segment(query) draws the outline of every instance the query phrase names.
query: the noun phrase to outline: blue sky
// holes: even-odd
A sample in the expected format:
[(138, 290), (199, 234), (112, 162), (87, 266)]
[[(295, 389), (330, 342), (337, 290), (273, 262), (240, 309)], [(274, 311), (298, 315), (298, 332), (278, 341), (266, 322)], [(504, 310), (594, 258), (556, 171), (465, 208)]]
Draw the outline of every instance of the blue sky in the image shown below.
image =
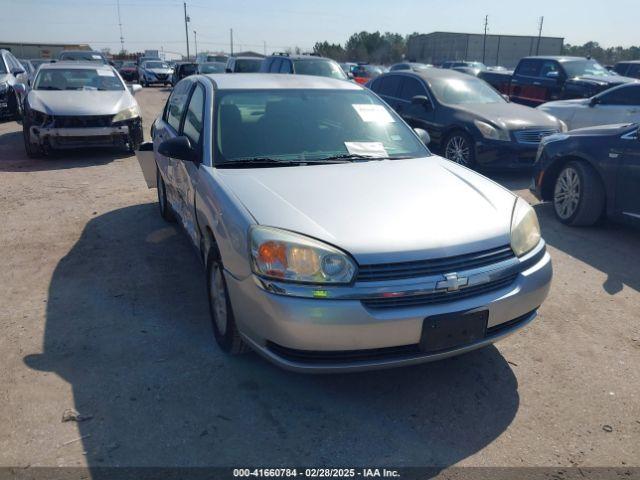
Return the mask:
[[(482, 32), (484, 15), (489, 14), (489, 33), (518, 34), (536, 34), (538, 17), (545, 16), (544, 35), (565, 37), (567, 43), (580, 44), (592, 39), (605, 46), (627, 46), (640, 44), (638, 25), (640, 5), (636, 0), (617, 0), (615, 4), (600, 0), (531, 0), (522, 2), (487, 0), (482, 2), (470, 0), (206, 0), (187, 0), (191, 23), (188, 30), (193, 53), (193, 30), (198, 31), (198, 50), (228, 50), (230, 28), (234, 29), (235, 49), (263, 51), (264, 41), (269, 52), (295, 46), (308, 50), (317, 41), (325, 40), (342, 43), (355, 31), (389, 31), (403, 33), (441, 31)], [(0, 33), (0, 41), (88, 43), (97, 49), (109, 47), (116, 52), (120, 48), (116, 0), (0, 0), (3, 5), (3, 27)], [(182, 0), (120, 0), (125, 48), (130, 51), (155, 48), (182, 53), (186, 52)]]

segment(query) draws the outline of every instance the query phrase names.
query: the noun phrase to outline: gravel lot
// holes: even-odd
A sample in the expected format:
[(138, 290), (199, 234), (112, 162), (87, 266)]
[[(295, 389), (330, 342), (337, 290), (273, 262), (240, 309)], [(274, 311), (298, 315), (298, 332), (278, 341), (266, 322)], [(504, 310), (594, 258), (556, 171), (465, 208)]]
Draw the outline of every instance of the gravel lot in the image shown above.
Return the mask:
[[(154, 190), (147, 190), (136, 159), (117, 152), (87, 151), (67, 153), (41, 160), (27, 160), (18, 123), (0, 123), (0, 241), (3, 263), (0, 274), (0, 466), (99, 466), (254, 465), (539, 466), (640, 466), (640, 232), (616, 224), (592, 229), (572, 229), (557, 223), (548, 205), (536, 206), (556, 270), (551, 295), (530, 327), (494, 346), (461, 357), (411, 368), (336, 376), (306, 376), (282, 371), (252, 354), (229, 359), (216, 348), (208, 317), (203, 269), (184, 235), (159, 217)], [(144, 112), (146, 133), (169, 93), (163, 88), (148, 88), (137, 96)], [(527, 174), (493, 176), (530, 200)], [(60, 421), (66, 409), (77, 409), (85, 421)]]

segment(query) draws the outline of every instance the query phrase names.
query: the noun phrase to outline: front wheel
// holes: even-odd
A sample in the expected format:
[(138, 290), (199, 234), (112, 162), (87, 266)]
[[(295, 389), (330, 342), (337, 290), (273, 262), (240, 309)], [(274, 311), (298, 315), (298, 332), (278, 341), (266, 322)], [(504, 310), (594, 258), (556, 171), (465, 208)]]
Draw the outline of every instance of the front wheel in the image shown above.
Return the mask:
[(554, 190), (553, 203), (556, 216), (562, 223), (574, 226), (592, 226), (603, 216), (605, 201), (605, 192), (601, 181), (594, 169), (586, 163), (572, 161), (563, 167), (556, 179)]
[(464, 132), (460, 131), (456, 131), (447, 136), (444, 143), (444, 156), (448, 159), (466, 167), (474, 168), (476, 163), (474, 142), (471, 136)]
[(245, 352), (247, 348), (241, 337), (236, 325), (224, 275), (224, 270), (219, 253), (214, 245), (208, 255), (207, 262), (207, 288), (210, 314), (215, 338), (217, 343), (222, 350), (230, 354), (239, 354)]

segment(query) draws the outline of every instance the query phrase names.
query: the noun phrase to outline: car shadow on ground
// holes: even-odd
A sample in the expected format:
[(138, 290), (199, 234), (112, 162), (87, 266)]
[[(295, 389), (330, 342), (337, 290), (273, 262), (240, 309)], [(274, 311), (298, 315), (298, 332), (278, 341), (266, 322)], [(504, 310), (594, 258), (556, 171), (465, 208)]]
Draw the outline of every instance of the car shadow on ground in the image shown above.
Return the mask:
[(101, 478), (101, 466), (120, 466), (344, 465), (449, 466), (477, 452), (502, 434), (512, 421), (519, 407), (518, 383), (508, 363), (494, 346), (452, 359), (408, 368), (343, 375), (309, 376), (282, 371), (252, 353), (234, 357), (225, 356), (214, 343), (208, 312), (203, 268), (184, 235), (159, 219), (156, 204), (125, 207), (90, 220), (78, 241), (56, 267), (49, 287), (43, 353), (25, 356), (28, 367), (58, 374), (72, 385), (75, 409), (92, 419), (78, 423), (88, 465), (93, 468), (92, 478)]
[(37, 171), (60, 170), (69, 168), (88, 167), (107, 164), (115, 160), (131, 156), (131, 154), (120, 148), (87, 148), (53, 151), (49, 154), (38, 158), (32, 159), (27, 156), (23, 142), (23, 135), (21, 131), (5, 133), (0, 135), (0, 172), (24, 172)]
[[(640, 232), (635, 228), (607, 221), (593, 227), (571, 227), (563, 224), (555, 218), (552, 203), (543, 203), (535, 206), (541, 226), (542, 236), (548, 244), (606, 274), (607, 277), (602, 286), (607, 293), (614, 295), (620, 292), (625, 285), (640, 292), (640, 278), (637, 274), (640, 270)], [(574, 281), (579, 281), (579, 275), (583, 272), (577, 272)]]

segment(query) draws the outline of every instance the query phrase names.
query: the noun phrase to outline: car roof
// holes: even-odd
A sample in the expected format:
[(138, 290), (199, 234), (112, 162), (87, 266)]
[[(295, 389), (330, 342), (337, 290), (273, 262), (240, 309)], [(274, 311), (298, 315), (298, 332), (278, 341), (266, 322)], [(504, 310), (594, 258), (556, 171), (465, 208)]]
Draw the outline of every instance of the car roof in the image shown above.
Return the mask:
[(217, 90), (251, 90), (274, 89), (316, 89), (339, 90), (363, 90), (363, 88), (356, 83), (327, 77), (307, 75), (292, 75), (261, 73), (248, 73), (240, 75), (216, 74), (201, 75), (211, 80)]
[(527, 56), (529, 57), (525, 57), (521, 60), (529, 59), (548, 60), (555, 60), (561, 62), (581, 60), (586, 60), (586, 58), (585, 57), (573, 56)]
[(107, 70), (112, 71), (113, 69), (112, 65), (98, 63), (94, 62), (84, 61), (65, 61), (61, 61), (45, 63), (40, 66), (40, 69), (84, 69), (89, 68), (94, 69)]

